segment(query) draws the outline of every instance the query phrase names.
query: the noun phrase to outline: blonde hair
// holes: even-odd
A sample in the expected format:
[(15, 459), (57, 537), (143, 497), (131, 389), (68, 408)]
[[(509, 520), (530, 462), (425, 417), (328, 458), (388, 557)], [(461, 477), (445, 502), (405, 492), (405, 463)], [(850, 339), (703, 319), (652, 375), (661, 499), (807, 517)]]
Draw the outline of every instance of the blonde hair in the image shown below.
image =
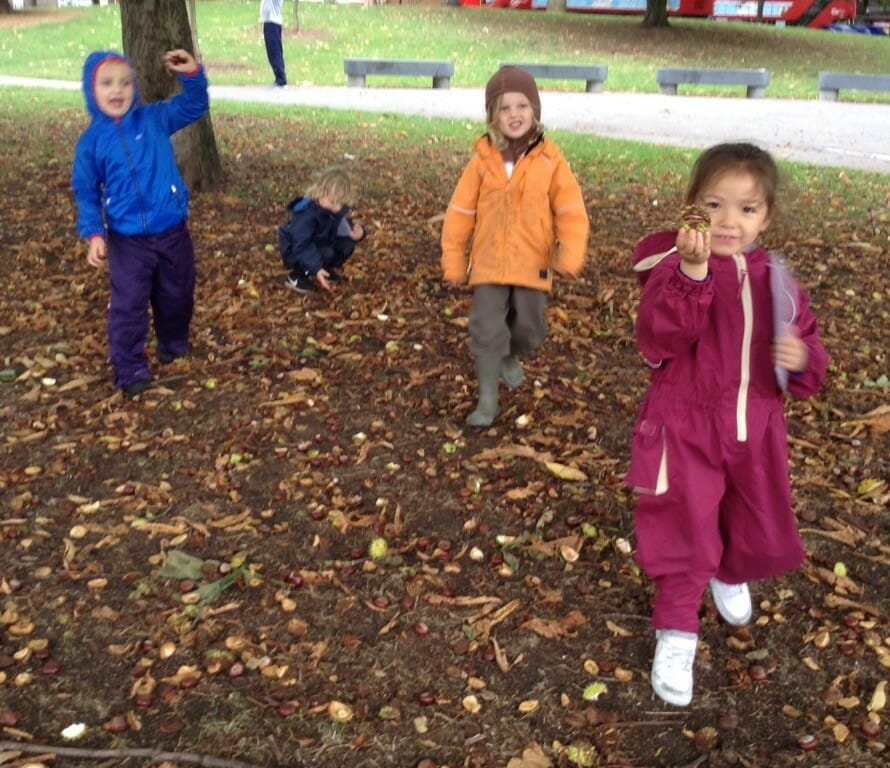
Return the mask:
[(311, 182), (304, 192), (304, 196), (316, 201), (325, 198), (344, 205), (353, 205), (355, 193), (354, 186), (349, 175), (342, 167), (329, 167), (315, 174)]
[[(500, 151), (505, 150), (509, 144), (508, 140), (499, 129), (497, 125), (503, 94), (495, 98), (487, 105), (486, 114), (487, 120), (486, 131), (492, 143)], [(534, 133), (530, 143), (533, 143), (543, 132), (543, 125), (533, 113), (532, 120)]]

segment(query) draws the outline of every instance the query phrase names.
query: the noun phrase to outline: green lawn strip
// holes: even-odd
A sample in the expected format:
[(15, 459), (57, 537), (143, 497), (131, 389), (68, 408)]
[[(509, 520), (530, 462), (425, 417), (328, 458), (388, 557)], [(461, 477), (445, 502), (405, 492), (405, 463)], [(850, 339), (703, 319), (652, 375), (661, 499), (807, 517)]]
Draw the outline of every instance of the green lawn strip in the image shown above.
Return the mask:
[[(880, 37), (746, 23), (715, 22), (704, 19), (672, 19), (669, 29), (643, 29), (639, 18), (570, 13), (515, 12), (501, 9), (440, 6), (372, 6), (307, 3), (300, 5), (300, 31), (285, 30), (285, 58), (291, 84), (346, 85), (342, 59), (350, 57), (452, 60), (455, 65), (454, 87), (481, 87), (501, 61), (572, 62), (608, 65), (607, 91), (656, 92), (655, 71), (659, 66), (738, 68), (766, 68), (772, 72), (767, 97), (818, 98), (817, 78), (820, 71), (890, 73), (890, 45)], [(86, 54), (93, 49), (122, 46), (118, 6), (97, 6), (59, 12), (60, 22), (0, 27), (0, 74), (77, 80)], [(213, 83), (224, 85), (267, 84), (271, 81), (254, 0), (197, 3), (197, 26), (201, 52)], [(851, 91), (840, 93), (843, 100), (890, 101), (890, 94)], [(684, 93), (708, 95), (738, 95), (738, 88), (686, 87)], [(417, 85), (416, 78), (375, 78), (370, 78), (368, 85)], [(542, 82), (542, 87), (581, 91), (583, 82)]]

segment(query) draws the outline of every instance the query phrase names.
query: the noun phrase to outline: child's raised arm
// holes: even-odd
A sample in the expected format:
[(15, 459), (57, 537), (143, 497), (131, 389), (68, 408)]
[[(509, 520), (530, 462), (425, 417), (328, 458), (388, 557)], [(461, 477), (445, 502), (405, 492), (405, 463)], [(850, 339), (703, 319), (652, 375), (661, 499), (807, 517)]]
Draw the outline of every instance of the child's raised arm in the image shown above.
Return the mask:
[(187, 51), (183, 49), (175, 49), (165, 53), (163, 59), (165, 65), (169, 71), (184, 74), (191, 74), (199, 69), (199, 65), (191, 54)]

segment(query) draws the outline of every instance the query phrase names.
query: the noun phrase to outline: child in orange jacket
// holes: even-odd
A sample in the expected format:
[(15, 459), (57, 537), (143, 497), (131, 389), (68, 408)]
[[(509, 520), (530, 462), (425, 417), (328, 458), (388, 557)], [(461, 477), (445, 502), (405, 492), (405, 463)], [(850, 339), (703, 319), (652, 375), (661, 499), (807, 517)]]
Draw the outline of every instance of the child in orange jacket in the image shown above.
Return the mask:
[(470, 350), (475, 359), (478, 384), (478, 405), (466, 420), (470, 426), (490, 426), (498, 412), (498, 384), (501, 377), (510, 388), (518, 387), (525, 379), (518, 356), (536, 350), (543, 342), (547, 329), (545, 311), (554, 273), (577, 278), (586, 254), (589, 222), (580, 186), (557, 146), (542, 133), (540, 99), (534, 77), (519, 67), (504, 66), (486, 84), (487, 133), (475, 141), (473, 157), (465, 167), (446, 212), (441, 239), (444, 280), (454, 284), (469, 284), (474, 290), (469, 322)]

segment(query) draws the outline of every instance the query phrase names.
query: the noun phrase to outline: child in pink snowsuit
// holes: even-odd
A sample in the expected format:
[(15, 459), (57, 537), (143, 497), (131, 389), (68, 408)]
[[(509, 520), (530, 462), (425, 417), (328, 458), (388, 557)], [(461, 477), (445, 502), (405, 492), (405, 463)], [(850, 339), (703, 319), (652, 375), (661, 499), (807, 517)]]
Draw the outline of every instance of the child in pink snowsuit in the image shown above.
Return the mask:
[(719, 614), (731, 624), (744, 625), (753, 617), (748, 581), (772, 577), (798, 567), (804, 557), (791, 502), (782, 389), (801, 399), (816, 394), (823, 386), (828, 360), (806, 295), (775, 257), (757, 241), (774, 216), (778, 171), (769, 153), (745, 143), (716, 145), (702, 153), (694, 167), (685, 202), (703, 207), (710, 216), (710, 226), (652, 234), (637, 244), (633, 266), (643, 286), (636, 325), (637, 345), (651, 369), (651, 381), (635, 425), (627, 484), (641, 492), (634, 516), (638, 561), (656, 586), (652, 620), (657, 639), (651, 677), (654, 692), (669, 703), (685, 707), (692, 699), (692, 670), (698, 634), (698, 611), (704, 591), (709, 585)]

